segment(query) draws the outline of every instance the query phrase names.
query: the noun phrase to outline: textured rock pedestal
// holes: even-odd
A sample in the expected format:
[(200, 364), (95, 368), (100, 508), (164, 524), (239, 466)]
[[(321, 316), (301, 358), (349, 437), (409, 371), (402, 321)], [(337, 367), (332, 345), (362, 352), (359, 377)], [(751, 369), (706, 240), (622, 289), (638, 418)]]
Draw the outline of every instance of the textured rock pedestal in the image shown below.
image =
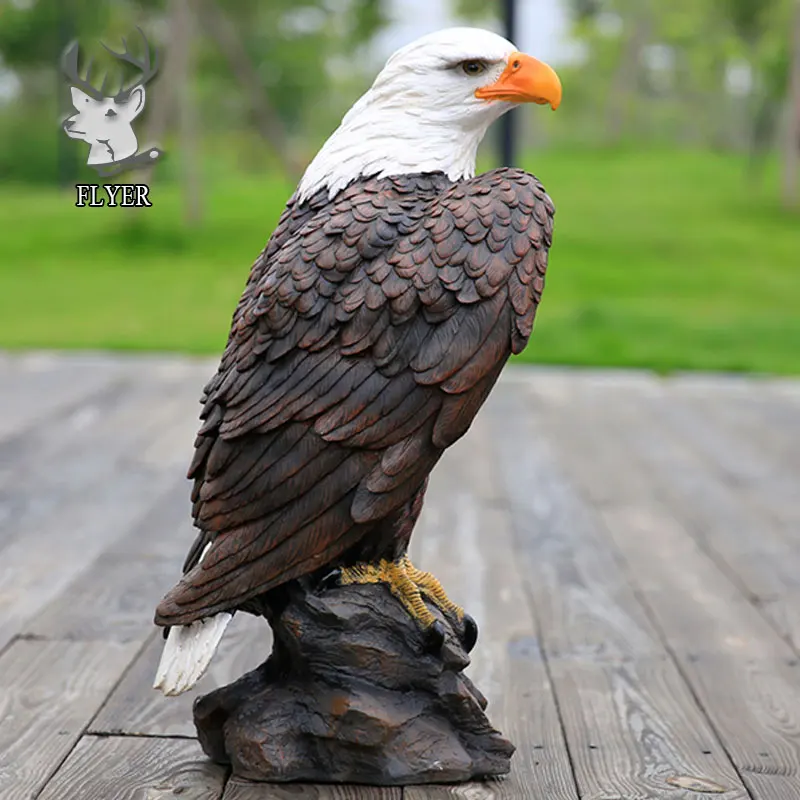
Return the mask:
[(194, 712), (195, 722), (203, 749), (216, 762), (231, 764), (234, 774), (251, 780), (277, 782), (294, 781), (359, 783), (389, 785), (462, 781), (508, 773), (514, 747), (491, 726), (484, 713), (486, 700), (462, 671), (470, 660), (447, 622), (445, 645), (436, 653), (425, 652), (422, 632), (384, 585), (356, 586), (350, 585), (313, 593), (295, 585), (285, 610), (271, 622), (275, 636), (274, 650), (265, 664), (231, 684), (196, 700)]

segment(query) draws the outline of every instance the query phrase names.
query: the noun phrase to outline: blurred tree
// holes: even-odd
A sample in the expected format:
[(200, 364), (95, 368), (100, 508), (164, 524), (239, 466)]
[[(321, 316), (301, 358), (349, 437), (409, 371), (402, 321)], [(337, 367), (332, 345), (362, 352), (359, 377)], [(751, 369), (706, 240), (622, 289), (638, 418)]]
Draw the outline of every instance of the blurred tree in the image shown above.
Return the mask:
[(570, 4), (572, 12), (575, 18), (579, 23), (594, 19), (602, 10), (603, 6), (602, 0), (571, 0)]
[[(338, 59), (346, 61), (352, 71), (357, 71), (359, 47), (367, 44), (384, 23), (385, 0), (270, 0), (239, 0), (235, 3), (204, 2), (200, 6), (205, 31), (215, 27), (213, 39), (206, 38), (199, 66), (206, 108), (213, 110), (206, 121), (219, 125), (244, 120), (276, 144), (282, 142), (282, 153), (287, 154), (294, 139), (303, 139), (303, 135), (321, 121), (319, 112), (326, 107), (333, 83), (331, 64)], [(263, 98), (262, 102), (252, 102), (258, 86)]]
[(596, 121), (601, 112), (606, 118), (606, 140), (616, 142), (628, 137), (686, 139), (706, 144), (750, 148), (752, 166), (760, 171), (763, 159), (777, 141), (779, 123), (789, 87), (790, 39), (786, 34), (795, 0), (673, 0), (669, 3), (641, 2), (634, 0), (569, 0), (573, 19), (573, 34), (583, 45), (583, 61), (577, 68), (584, 105)]
[(767, 21), (771, 8), (775, 4), (773, 0), (717, 0), (718, 7), (723, 17), (727, 19), (738, 36), (748, 47), (755, 48), (767, 27)]
[[(334, 104), (332, 88), (338, 83), (333, 62), (346, 63), (350, 74), (358, 73), (358, 55), (384, 23), (386, 0), (240, 0), (225, 3), (193, 0), (190, 5), (198, 16), (197, 63), (189, 80), (197, 95), (197, 128), (219, 141), (220, 137), (234, 140), (248, 130), (260, 131), (276, 151), (275, 166), (284, 162), (296, 173), (305, 158), (297, 154), (314, 145), (318, 132), (328, 128), (327, 112)], [(72, 36), (80, 37), (83, 57), (95, 56), (93, 75), (111, 67), (99, 40), (114, 42), (138, 24), (146, 30), (153, 45), (169, 52), (174, 46), (166, 0), (116, 0), (112, 3), (93, 0), (0, 0), (0, 68), (10, 69), (21, 85), (17, 98), (3, 103), (0, 125), (0, 177), (32, 177), (36, 160), (42, 165), (37, 174), (55, 179), (58, 147), (71, 145), (52, 121), (68, 108), (69, 96), (65, 81), (55, 75), (58, 57)], [(166, 131), (179, 117), (178, 91), (169, 83), (170, 68), (164, 67), (145, 111), (148, 131)], [(51, 131), (50, 137), (21, 137), (20, 130)], [(239, 148), (218, 148), (217, 153), (225, 157)], [(341, 100), (335, 104), (337, 118), (341, 112)]]
[[(651, 30), (653, 26), (652, 4), (647, 0), (617, 0), (613, 8), (621, 21), (621, 44), (616, 60), (607, 101), (606, 128), (608, 140), (615, 145), (622, 137), (638, 93), (637, 89), (641, 84), (640, 76), (644, 60), (644, 49), (651, 39)], [(580, 0), (580, 4), (585, 6), (585, 0)]]
[(290, 145), (283, 121), (275, 112), (262, 88), (262, 83), (255, 65), (247, 54), (235, 25), (222, 8), (213, 0), (198, 0), (197, 6), (199, 15), (206, 32), (213, 39), (228, 62), (233, 73), (248, 96), (257, 125), (264, 139), (270, 143), (293, 177), (299, 177), (300, 167)]
[[(200, 223), (202, 214), (200, 155), (198, 144), (198, 118), (195, 95), (194, 75), (195, 67), (195, 49), (197, 42), (198, 31), (194, 8), (189, 0), (171, 0), (174, 10), (176, 32), (181, 41), (181, 56), (180, 70), (177, 80), (179, 87), (179, 133), (180, 149), (179, 156), (182, 168), (184, 211), (184, 222), (192, 227)], [(176, 47), (177, 43), (173, 38), (171, 46)]]
[(0, 7), (3, 22), (0, 26), (0, 51), (6, 64), (14, 68), (38, 67), (53, 63), (54, 54), (60, 53), (64, 20), (68, 21), (70, 29), (92, 36), (105, 29), (112, 14), (111, 5), (83, 0), (43, 0), (39, 2), (21, 3), (10, 0), (1, 0)]
[(789, 34), (790, 48), (790, 70), (789, 91), (787, 99), (788, 113), (788, 121), (784, 155), (783, 178), (784, 201), (788, 206), (797, 207), (800, 202), (800, 91), (800, 0), (796, 0)]

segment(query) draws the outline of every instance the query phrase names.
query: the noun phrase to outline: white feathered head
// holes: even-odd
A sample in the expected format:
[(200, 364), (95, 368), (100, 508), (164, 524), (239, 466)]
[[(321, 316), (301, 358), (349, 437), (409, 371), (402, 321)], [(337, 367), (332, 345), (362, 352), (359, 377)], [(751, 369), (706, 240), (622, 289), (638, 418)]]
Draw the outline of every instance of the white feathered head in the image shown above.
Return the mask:
[(474, 175), (477, 149), (490, 124), (516, 104), (531, 102), (559, 107), (562, 92), (559, 78), (549, 66), (519, 51), (512, 43), (492, 32), (473, 28), (451, 28), (422, 37), (394, 53), (367, 92), (353, 106), (309, 166), (299, 185), (300, 200), (327, 186), (331, 196), (358, 177), (442, 171), (454, 181)]

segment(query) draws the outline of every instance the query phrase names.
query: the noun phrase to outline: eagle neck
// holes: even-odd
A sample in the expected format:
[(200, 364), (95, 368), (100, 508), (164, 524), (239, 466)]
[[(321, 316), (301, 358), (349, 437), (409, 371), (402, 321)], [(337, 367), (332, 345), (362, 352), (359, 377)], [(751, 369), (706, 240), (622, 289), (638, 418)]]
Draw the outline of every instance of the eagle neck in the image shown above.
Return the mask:
[(330, 199), (349, 184), (360, 178), (373, 177), (385, 177), (418, 173), (443, 172), (452, 182), (475, 176), (477, 151), (489, 124), (466, 130), (460, 126), (436, 124), (435, 121), (423, 120), (403, 108), (388, 113), (383, 108), (380, 114), (363, 113), (353, 117), (347, 117), (324, 145), (308, 167), (298, 187), (298, 194), (301, 202), (326, 187)]

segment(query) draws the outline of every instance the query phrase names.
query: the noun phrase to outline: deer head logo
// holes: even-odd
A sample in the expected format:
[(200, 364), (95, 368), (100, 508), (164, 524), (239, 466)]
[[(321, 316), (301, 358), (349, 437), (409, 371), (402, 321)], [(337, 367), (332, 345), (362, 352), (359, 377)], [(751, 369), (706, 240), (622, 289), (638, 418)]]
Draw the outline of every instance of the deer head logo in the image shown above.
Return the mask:
[(138, 28), (144, 47), (142, 59), (138, 59), (131, 54), (125, 38), (123, 42), (124, 52), (118, 53), (103, 44), (104, 48), (116, 58), (137, 68), (141, 73), (134, 83), (126, 88), (123, 81), (115, 95), (106, 96), (107, 74), (99, 90), (91, 84), (91, 60), (86, 64), (84, 79), (79, 72), (79, 46), (76, 41), (63, 55), (62, 68), (71, 85), (72, 103), (76, 112), (63, 121), (63, 129), (69, 137), (87, 142), (90, 146), (87, 164), (97, 169), (101, 176), (109, 176), (146, 162), (152, 163), (164, 153), (157, 148), (151, 148), (143, 153), (138, 153), (138, 141), (132, 125), (145, 106), (145, 84), (151, 80), (158, 71), (157, 54), (151, 60), (150, 47), (143, 32)]

